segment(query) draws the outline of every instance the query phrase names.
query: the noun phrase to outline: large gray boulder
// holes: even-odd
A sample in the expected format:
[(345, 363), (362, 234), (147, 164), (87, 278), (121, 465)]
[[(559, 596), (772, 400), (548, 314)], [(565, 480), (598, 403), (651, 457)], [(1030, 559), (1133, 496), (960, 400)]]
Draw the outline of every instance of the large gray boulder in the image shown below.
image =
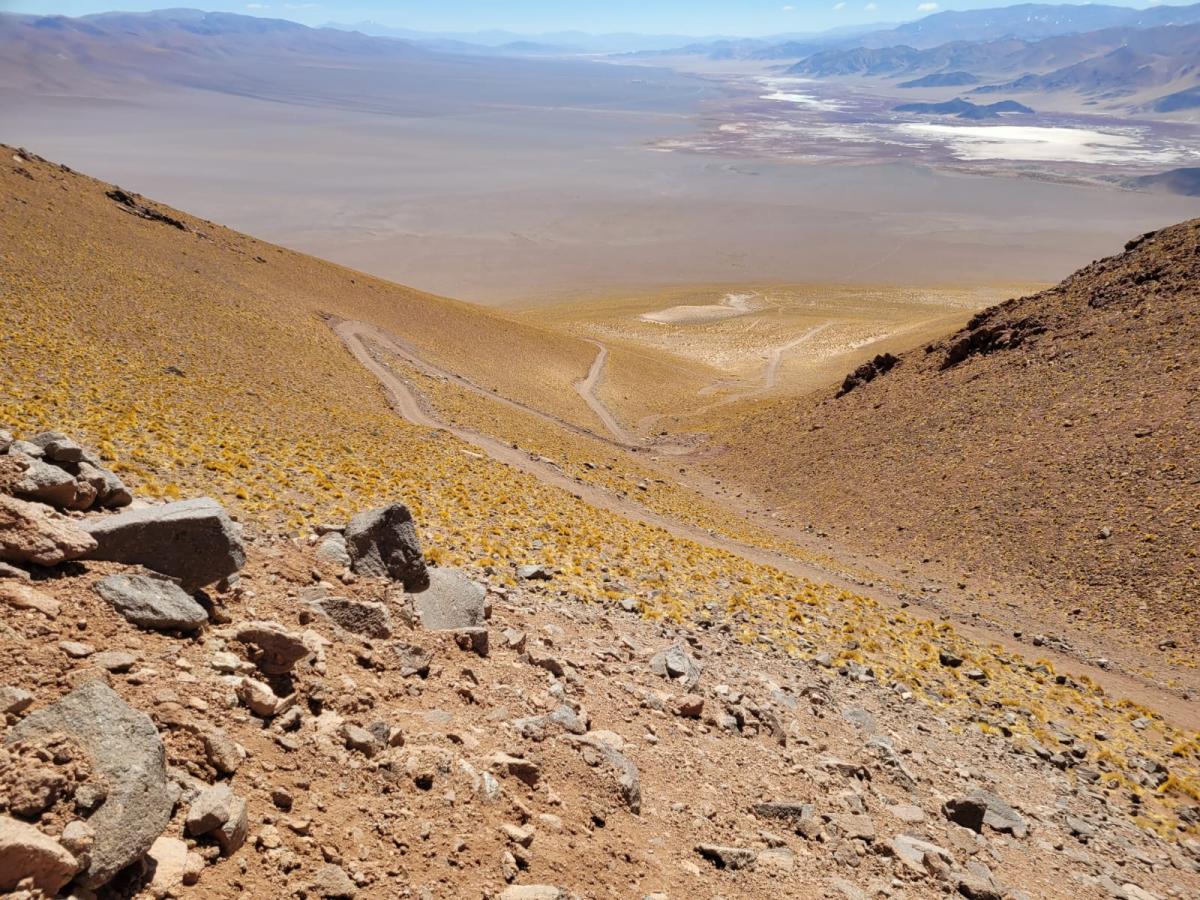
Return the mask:
[(238, 529), (220, 505), (210, 498), (196, 498), (85, 521), (83, 528), (97, 541), (98, 547), (84, 558), (142, 565), (159, 573), (178, 578), (186, 589), (193, 589), (214, 583), (239, 571), (245, 562), (245, 551)]
[(33, 712), (15, 726), (5, 738), (6, 743), (37, 740), (62, 731), (76, 740), (90, 757), (96, 775), (107, 784), (107, 797), (87, 821), (96, 834), (89, 864), (77, 877), (82, 886), (93, 889), (104, 885), (127, 866), (142, 858), (170, 821), (173, 803), (168, 787), (163, 743), (150, 717), (126, 704), (107, 684), (97, 680), (76, 689), (52, 705)]
[(128, 620), (144, 629), (195, 631), (208, 621), (207, 611), (175, 582), (162, 577), (137, 574), (117, 574), (106, 577), (94, 585), (94, 590)]
[(429, 575), (417, 536), (415, 525), (410, 512), (404, 504), (397, 503), (360, 513), (351, 520), (345, 530), (345, 538), (353, 572), (360, 575), (375, 577), (385, 577), (401, 582), (407, 591), (421, 591), (429, 585)]

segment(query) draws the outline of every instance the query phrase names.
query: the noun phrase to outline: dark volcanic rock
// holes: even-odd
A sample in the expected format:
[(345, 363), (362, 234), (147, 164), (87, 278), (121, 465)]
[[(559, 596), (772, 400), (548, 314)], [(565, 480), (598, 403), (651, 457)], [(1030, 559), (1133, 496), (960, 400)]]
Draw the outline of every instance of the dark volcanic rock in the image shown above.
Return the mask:
[(360, 575), (389, 578), (402, 583), (406, 590), (419, 591), (429, 586), (429, 576), (411, 515), (405, 504), (395, 503), (389, 506), (360, 513), (349, 522), (344, 533), (353, 571)]

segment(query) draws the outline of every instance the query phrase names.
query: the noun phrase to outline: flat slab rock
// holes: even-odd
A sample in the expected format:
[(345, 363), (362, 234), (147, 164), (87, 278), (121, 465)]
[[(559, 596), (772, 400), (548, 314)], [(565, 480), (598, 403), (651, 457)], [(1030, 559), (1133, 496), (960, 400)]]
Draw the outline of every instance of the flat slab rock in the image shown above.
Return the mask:
[(174, 581), (157, 576), (137, 574), (117, 574), (106, 577), (93, 586), (95, 591), (129, 621), (143, 628), (165, 630), (196, 631), (208, 621), (207, 611)]
[(214, 583), (239, 571), (245, 563), (245, 550), (239, 531), (220, 504), (210, 498), (198, 498), (84, 520), (83, 529), (97, 541), (97, 547), (82, 558), (141, 565), (156, 572), (178, 578), (186, 588), (197, 588)]
[(91, 759), (96, 774), (107, 782), (108, 796), (87, 821), (96, 833), (89, 866), (78, 875), (80, 885), (93, 889), (104, 885), (125, 867), (142, 858), (170, 821), (173, 803), (167, 782), (164, 745), (151, 718), (128, 705), (106, 684), (97, 680), (78, 688), (51, 705), (33, 712), (11, 729), (4, 741), (35, 740), (62, 731), (79, 742)]

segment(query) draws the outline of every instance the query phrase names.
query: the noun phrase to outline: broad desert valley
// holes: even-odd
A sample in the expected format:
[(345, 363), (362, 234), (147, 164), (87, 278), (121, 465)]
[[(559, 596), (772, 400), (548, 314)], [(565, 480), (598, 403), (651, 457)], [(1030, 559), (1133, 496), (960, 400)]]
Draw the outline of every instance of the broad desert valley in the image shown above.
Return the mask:
[(111, 12), (87, 3), (0, 14), (0, 758), (0, 894), (18, 897), (577, 898), (1187, 898), (1200, 896), (1200, 408), (1200, 6), (1066, 6), (786, 9), (793, 22), (854, 15), (842, 26), (768, 30), (735, 4), (705, 1), (692, 22), (669, 0), (589, 29), (538, 2), (459, 14), (359, 2), (345, 25), (317, 6)]

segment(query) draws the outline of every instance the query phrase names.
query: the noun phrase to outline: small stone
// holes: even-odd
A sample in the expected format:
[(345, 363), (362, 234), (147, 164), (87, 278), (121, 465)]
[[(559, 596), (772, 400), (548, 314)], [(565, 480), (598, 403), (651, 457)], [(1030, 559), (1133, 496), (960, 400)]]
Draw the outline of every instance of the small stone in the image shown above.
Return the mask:
[(347, 748), (361, 752), (368, 757), (372, 757), (383, 749), (383, 744), (370, 732), (358, 726), (348, 723), (343, 726), (343, 735)]
[(526, 632), (510, 627), (503, 630), (502, 637), (505, 648), (520, 654), (525, 652), (527, 640)]
[(686, 691), (691, 691), (699, 681), (701, 674), (701, 667), (691, 656), (682, 642), (678, 642), (655, 654), (650, 660), (650, 669), (652, 673), (677, 683)]
[(86, 658), (95, 653), (95, 648), (91, 645), (83, 642), (67, 641), (60, 641), (58, 645), (60, 649), (69, 657), (75, 659), (81, 659)]
[(502, 890), (498, 896), (498, 900), (565, 900), (567, 895), (561, 888), (549, 885), (512, 885)]
[(331, 864), (326, 864), (318, 871), (311, 885), (311, 892), (317, 896), (329, 900), (350, 900), (356, 895), (357, 889), (354, 883), (340, 866)]
[(220, 728), (212, 727), (204, 731), (201, 736), (205, 749), (206, 758), (209, 763), (217, 772), (227, 775), (233, 774), (240, 766), (244, 757), (242, 748)]
[(701, 844), (696, 846), (696, 852), (719, 869), (726, 869), (735, 870), (750, 867), (755, 863), (758, 857), (758, 851), (753, 849), (733, 847), (710, 844)]
[(33, 702), (33, 695), (28, 691), (11, 685), (2, 685), (0, 689), (0, 715), (15, 715), (24, 712)]
[(387, 608), (383, 603), (354, 600), (336, 597), (324, 597), (315, 601), (316, 607), (339, 627), (356, 634), (372, 638), (388, 638), (392, 633), (392, 622)]
[(10, 580), (0, 581), (0, 603), (5, 603), (13, 608), (34, 610), (51, 619), (57, 618), (61, 610), (61, 604), (50, 596), (26, 583)]
[(283, 698), (276, 695), (268, 684), (249, 677), (242, 677), (236, 689), (237, 696), (254, 714), (266, 718), (270, 718), (279, 714), (292, 705), (294, 701), (294, 695)]
[(153, 844), (147, 854), (154, 867), (149, 889), (154, 896), (165, 897), (169, 895), (184, 883), (184, 875), (187, 863), (188, 847), (181, 839), (162, 834)]
[(59, 842), (74, 856), (81, 866), (86, 866), (90, 861), (91, 853), (95, 843), (95, 831), (87, 822), (80, 820), (73, 820), (64, 827)]
[(28, 878), (30, 885), (50, 897), (57, 896), (60, 890), (80, 870), (80, 864), (72, 854), (59, 843), (29, 824), (0, 815), (0, 892), (15, 892), (20, 884)]
[(684, 718), (688, 718), (697, 719), (701, 717), (704, 706), (704, 697), (694, 694), (688, 694), (678, 699), (675, 705), (675, 710), (676, 714)]
[(522, 827), (510, 823), (506, 823), (501, 826), (502, 832), (508, 840), (523, 847), (528, 848), (532, 844), (535, 834), (535, 830), (529, 826)]
[(278, 623), (270, 621), (255, 621), (237, 625), (229, 631), (235, 640), (255, 648), (257, 652), (255, 660), (259, 668), (268, 675), (288, 674), (298, 662), (310, 656), (312, 652), (300, 635), (289, 631)]
[(516, 570), (517, 578), (521, 580), (542, 580), (546, 581), (551, 580), (552, 575), (544, 566), (535, 564), (526, 564), (524, 565), (519, 565)]
[(224, 783), (218, 783), (203, 790), (190, 805), (185, 822), (189, 835), (200, 836), (206, 834), (218, 828), (230, 819), (233, 814), (236, 798), (230, 787)]
[(128, 672), (137, 662), (137, 658), (131, 653), (124, 651), (102, 651), (90, 657), (92, 664), (111, 672), (118, 673)]

